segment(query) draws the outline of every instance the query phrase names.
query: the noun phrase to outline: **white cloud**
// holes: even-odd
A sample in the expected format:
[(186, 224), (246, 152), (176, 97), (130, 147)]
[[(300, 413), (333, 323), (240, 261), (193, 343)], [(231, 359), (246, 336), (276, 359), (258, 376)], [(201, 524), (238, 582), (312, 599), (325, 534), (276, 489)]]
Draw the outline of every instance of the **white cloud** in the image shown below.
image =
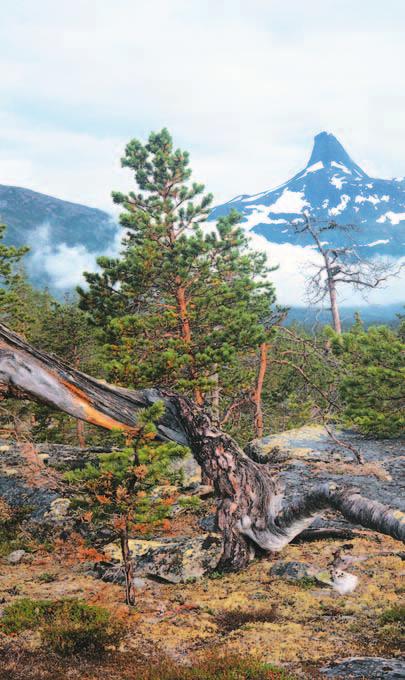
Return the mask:
[[(306, 289), (306, 279), (312, 264), (317, 265), (321, 264), (321, 256), (313, 250), (311, 246), (304, 247), (292, 244), (277, 244), (268, 242), (263, 236), (250, 232), (251, 246), (254, 250), (266, 252), (270, 266), (279, 265), (278, 269), (270, 274), (270, 278), (274, 283), (276, 288), (277, 300), (280, 304), (290, 306), (307, 306)], [(403, 303), (404, 297), (403, 292), (405, 288), (405, 258), (394, 261), (398, 267), (402, 264), (403, 268), (399, 276), (391, 279), (387, 284), (378, 289), (360, 292), (354, 290), (349, 286), (341, 286), (338, 292), (340, 303), (347, 306), (351, 305), (363, 306), (369, 304)]]
[[(114, 240), (106, 250), (93, 254), (83, 246), (69, 246), (64, 243), (54, 246), (50, 239), (51, 227), (48, 223), (34, 229), (30, 243), (31, 251), (28, 257), (28, 269), (33, 273), (42, 272), (48, 277), (54, 287), (62, 292), (84, 284), (83, 271), (97, 271), (96, 258), (101, 255), (115, 256), (119, 253), (123, 231), (118, 229)], [(269, 266), (279, 266), (269, 276), (275, 285), (278, 304), (290, 306), (307, 306), (308, 302), (305, 292), (306, 280), (312, 265), (319, 265), (321, 261), (320, 255), (310, 246), (303, 247), (291, 244), (277, 244), (269, 242), (261, 235), (250, 231), (249, 236), (251, 249), (266, 253)], [(369, 304), (399, 303), (403, 303), (403, 292), (405, 285), (405, 258), (396, 261), (398, 266), (401, 262), (404, 267), (399, 277), (394, 278), (382, 288), (363, 294), (352, 290), (349, 286), (339, 289), (340, 304), (362, 306)], [(209, 222), (202, 226), (208, 232), (215, 230), (215, 222)]]
[(88, 251), (84, 245), (70, 246), (65, 243), (53, 245), (51, 239), (51, 225), (43, 224), (35, 229), (29, 243), (31, 249), (27, 262), (29, 271), (36, 274), (43, 273), (49, 278), (53, 286), (61, 291), (65, 291), (86, 283), (83, 277), (83, 271), (94, 271), (98, 269), (96, 262), (97, 257), (101, 255), (115, 256), (119, 250), (122, 234), (118, 231), (115, 239), (107, 250), (103, 252), (95, 253)]
[[(346, 0), (330, 5), (327, 13), (321, 0), (289, 0), (288, 9), (280, 0), (190, 3), (186, 0), (115, 1), (72, 0), (67, 5), (46, 0), (3, 0), (0, 32), (1, 106), (15, 118), (15, 128), (2, 131), (0, 158), (29, 161), (33, 168), (22, 176), (63, 197), (104, 206), (119, 177), (114, 169), (126, 140), (133, 136), (145, 137), (149, 131), (168, 124), (179, 145), (190, 149), (196, 178), (206, 182), (220, 203), (238, 193), (252, 193), (279, 183), (304, 165), (314, 133), (327, 128), (339, 136), (360, 163), (366, 159), (366, 168), (381, 175), (403, 174), (405, 143), (402, 136), (404, 98), (398, 86), (398, 74), (390, 65), (402, 62), (405, 48), (400, 27), (405, 8), (401, 0), (392, 0), (389, 7), (372, 0), (360, 9)], [(26, 145), (20, 131), (32, 134), (31, 144)], [(53, 133), (56, 141), (52, 154), (46, 152)], [(14, 172), (0, 176), (2, 183), (15, 176)]]

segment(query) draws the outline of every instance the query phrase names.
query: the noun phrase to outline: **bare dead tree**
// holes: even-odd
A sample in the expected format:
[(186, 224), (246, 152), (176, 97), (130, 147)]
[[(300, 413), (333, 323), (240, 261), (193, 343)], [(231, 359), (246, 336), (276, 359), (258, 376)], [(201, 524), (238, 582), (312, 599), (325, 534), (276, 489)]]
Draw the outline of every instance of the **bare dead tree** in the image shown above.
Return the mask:
[(405, 540), (405, 514), (363, 497), (351, 490), (329, 483), (317, 486), (297, 500), (292, 502), (279, 480), (272, 472), (269, 466), (258, 463), (249, 458), (232, 438), (213, 425), (209, 417), (190, 399), (164, 389), (128, 390), (103, 383), (34, 348), (4, 326), (0, 324), (0, 392), (5, 397), (35, 400), (52, 406), (82, 420), (110, 429), (118, 428), (130, 433), (136, 425), (138, 411), (158, 400), (163, 400), (166, 410), (158, 425), (159, 437), (188, 445), (204, 473), (212, 484), (217, 500), (217, 520), (223, 539), (222, 554), (218, 568), (224, 570), (237, 570), (246, 566), (257, 550), (279, 551), (311, 524), (315, 515), (326, 508), (333, 508), (352, 522), (401, 540)]
[[(338, 301), (338, 288), (342, 285), (350, 285), (355, 291), (361, 291), (363, 295), (369, 290), (381, 287), (392, 277), (396, 276), (400, 273), (402, 266), (397, 267), (387, 260), (379, 259), (368, 260), (362, 257), (352, 238), (353, 234), (359, 231), (358, 227), (348, 224), (344, 225), (338, 224), (334, 221), (319, 221), (313, 218), (309, 213), (304, 211), (303, 220), (296, 220), (291, 224), (295, 234), (307, 234), (312, 239), (321, 258), (320, 264), (312, 263), (307, 277), (306, 286), (307, 297), (310, 305), (318, 305), (328, 298), (329, 302), (335, 331), (341, 335), (342, 329)], [(347, 246), (336, 247), (330, 246), (324, 237), (338, 230), (346, 234), (349, 242)]]

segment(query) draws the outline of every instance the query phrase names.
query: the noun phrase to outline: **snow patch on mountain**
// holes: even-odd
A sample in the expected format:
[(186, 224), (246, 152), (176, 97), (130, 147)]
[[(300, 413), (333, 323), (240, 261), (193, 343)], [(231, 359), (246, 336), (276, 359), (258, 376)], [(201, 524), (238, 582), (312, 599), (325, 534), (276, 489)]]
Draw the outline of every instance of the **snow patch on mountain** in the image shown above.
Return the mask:
[(348, 203), (350, 200), (350, 196), (346, 195), (348, 194), (343, 194), (340, 199), (340, 200), (339, 204), (335, 207), (329, 209), (328, 213), (332, 216), (336, 216), (343, 212), (346, 208)]
[(292, 191), (286, 188), (275, 202), (275, 203), (269, 206), (268, 210), (274, 213), (283, 213), (287, 214), (294, 213), (299, 213), (310, 204), (305, 200), (303, 191)]
[(347, 174), (352, 174), (352, 173), (346, 166), (341, 163), (335, 161), (331, 161), (331, 166), (339, 169), (340, 170), (341, 170)]
[(398, 225), (400, 222), (405, 221), (405, 212), (400, 213), (396, 213), (391, 211), (388, 211), (388, 212), (378, 218), (377, 221), (378, 223), (382, 223), (386, 222), (387, 218), (393, 225)]
[(324, 168), (324, 165), (322, 161), (317, 161), (319, 162), (312, 164), (314, 165), (309, 166), (301, 176), (303, 177), (310, 173), (316, 172)]
[(345, 181), (342, 177), (340, 177), (337, 175), (333, 175), (333, 176), (330, 181), (331, 185), (335, 186), (337, 189), (341, 189), (342, 188)]
[(388, 239), (381, 239), (367, 244), (368, 247), (374, 247), (377, 245), (390, 243)]

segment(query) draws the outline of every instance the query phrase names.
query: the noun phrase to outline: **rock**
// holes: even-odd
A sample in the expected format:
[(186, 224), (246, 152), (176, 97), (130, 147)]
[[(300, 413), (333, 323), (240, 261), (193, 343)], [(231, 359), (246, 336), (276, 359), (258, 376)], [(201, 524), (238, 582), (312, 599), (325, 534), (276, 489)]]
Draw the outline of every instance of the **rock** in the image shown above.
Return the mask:
[(171, 466), (173, 471), (180, 472), (183, 478), (182, 487), (186, 489), (196, 484), (201, 484), (201, 469), (190, 452), (185, 457), (179, 460), (173, 462)]
[(217, 518), (215, 512), (200, 519), (198, 524), (201, 529), (206, 532), (218, 532), (219, 530), (217, 522)]
[[(215, 570), (221, 554), (222, 544), (221, 538), (216, 535), (207, 534), (194, 538), (183, 538), (155, 540), (141, 540), (133, 539), (128, 542), (134, 561), (134, 570), (137, 576), (154, 577), (172, 583), (179, 583), (197, 579)], [(111, 544), (104, 549), (109, 557), (116, 561), (121, 559), (119, 545)], [(108, 580), (117, 579), (119, 568), (110, 563), (101, 578)]]
[(209, 498), (214, 495), (214, 490), (212, 486), (210, 485), (200, 485), (193, 494), (203, 499)]
[(353, 657), (335, 661), (328, 666), (321, 668), (321, 672), (328, 678), (348, 678), (368, 680), (396, 680), (405, 678), (405, 659), (389, 659), (378, 657)]
[(139, 578), (137, 577), (133, 579), (133, 585), (136, 590), (143, 590), (147, 585), (145, 579)]
[[(358, 465), (351, 452), (344, 448), (339, 450), (322, 426), (314, 425), (305, 426), (266, 437), (258, 443), (263, 454), (270, 453), (276, 446), (282, 454), (288, 454), (285, 461), (271, 460), (272, 469), (280, 474), (280, 481), (286, 486), (286, 495), (292, 502), (315, 485), (331, 480), (340, 486), (357, 487), (362, 495), (402, 511), (405, 511), (405, 477), (403, 473), (403, 441), (399, 440), (389, 442), (382, 440), (364, 439), (360, 435), (348, 430), (335, 430), (338, 438), (355, 446), (362, 454), (366, 462), (364, 466)], [(319, 517), (311, 524), (311, 528), (357, 529), (338, 513), (328, 513), (327, 519)], [(385, 472), (382, 477), (378, 470)]]
[(64, 522), (67, 518), (70, 505), (70, 500), (67, 498), (57, 498), (51, 502), (50, 510), (45, 514), (45, 519), (55, 523)]
[(19, 564), (28, 553), (24, 550), (23, 549), (19, 549), (12, 552), (8, 555), (7, 559), (10, 564)]
[(270, 575), (284, 578), (293, 581), (298, 581), (304, 578), (314, 578), (315, 574), (315, 570), (308, 564), (294, 561), (278, 561), (270, 570)]

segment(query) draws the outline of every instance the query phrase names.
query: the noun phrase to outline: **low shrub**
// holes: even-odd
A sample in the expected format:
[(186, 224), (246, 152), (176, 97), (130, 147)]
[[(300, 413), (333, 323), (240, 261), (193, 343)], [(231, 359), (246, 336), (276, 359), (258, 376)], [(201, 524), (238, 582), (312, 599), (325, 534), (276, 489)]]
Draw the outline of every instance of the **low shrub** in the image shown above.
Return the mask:
[(230, 610), (224, 610), (217, 612), (214, 618), (217, 626), (225, 632), (230, 632), (239, 628), (247, 624), (269, 622), (274, 622), (277, 618), (277, 608), (274, 604), (273, 606), (256, 610), (246, 611), (238, 609)]
[(191, 666), (187, 666), (176, 664), (170, 665), (166, 664), (161, 667), (152, 667), (150, 671), (138, 676), (144, 680), (294, 680), (294, 678), (283, 670), (271, 664), (265, 663), (254, 657), (223, 653), (219, 650), (205, 655), (199, 661), (195, 661)]
[(18, 549), (22, 549), (29, 551), (31, 547), (27, 537), (21, 533), (21, 524), (30, 514), (30, 507), (11, 508), (3, 499), (0, 499), (0, 557), (5, 557), (11, 552)]
[(39, 575), (37, 580), (41, 583), (50, 583), (55, 581), (56, 580), (56, 576), (48, 572), (45, 572)]
[(5, 634), (15, 634), (25, 630), (39, 630), (43, 641), (50, 650), (62, 655), (80, 654), (91, 655), (101, 654), (108, 646), (118, 644), (124, 633), (123, 627), (117, 622), (112, 620), (110, 612), (102, 607), (88, 605), (84, 602), (73, 598), (54, 601), (23, 598), (5, 608), (0, 627)]
[(405, 605), (396, 605), (384, 611), (379, 617), (378, 622), (379, 626), (378, 631), (378, 637), (386, 645), (390, 647), (402, 647), (405, 634)]
[(379, 620), (380, 624), (383, 625), (391, 623), (398, 623), (405, 627), (405, 605), (396, 605), (386, 610), (380, 615)]

